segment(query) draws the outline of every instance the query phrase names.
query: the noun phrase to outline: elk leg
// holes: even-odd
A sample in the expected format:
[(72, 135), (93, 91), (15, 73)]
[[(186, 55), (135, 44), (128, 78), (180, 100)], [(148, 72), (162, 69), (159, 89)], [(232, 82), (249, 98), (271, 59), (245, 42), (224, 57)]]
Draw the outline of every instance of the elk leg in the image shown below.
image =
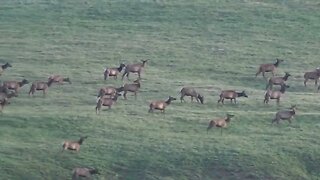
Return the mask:
[(306, 88), (306, 84), (308, 80), (309, 79), (305, 79), (304, 81), (304, 85)]
[(279, 107), (280, 99), (281, 98), (278, 98), (277, 100), (277, 104)]
[(193, 96), (191, 96), (191, 102), (193, 102)]
[(315, 87), (318, 83), (318, 79), (316, 79), (315, 82)]
[(127, 100), (126, 94), (127, 94), (126, 90), (123, 95), (124, 99)]
[(138, 79), (141, 79), (141, 76), (139, 71), (138, 74)]
[(234, 102), (236, 105), (236, 98), (234, 98)]
[(137, 92), (134, 92), (135, 100), (137, 99)]
[(184, 101), (183, 97), (184, 99), (184, 96), (182, 94), (180, 98), (182, 104), (182, 101)]

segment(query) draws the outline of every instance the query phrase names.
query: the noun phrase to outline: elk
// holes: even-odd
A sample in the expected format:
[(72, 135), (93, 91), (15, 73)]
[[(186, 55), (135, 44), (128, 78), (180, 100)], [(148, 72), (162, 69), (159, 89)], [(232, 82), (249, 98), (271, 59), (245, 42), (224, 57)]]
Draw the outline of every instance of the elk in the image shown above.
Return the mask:
[(319, 84), (318, 83), (318, 81), (320, 77), (320, 68), (318, 68), (314, 71), (310, 72), (305, 72), (304, 77), (305, 81), (304, 79), (304, 86), (306, 86), (306, 84), (309, 79), (314, 80), (315, 80), (315, 85)]
[(219, 98), (218, 103), (222, 102), (224, 105), (224, 99), (230, 99), (230, 100), (232, 104), (232, 100), (234, 100), (235, 105), (236, 103), (236, 98), (239, 97), (244, 97), (248, 98), (247, 93), (246, 95), (245, 91), (239, 92), (237, 92), (233, 90), (223, 90), (220, 95), (220, 100)]
[(61, 85), (62, 84), (64, 83), (62, 82), (68, 82), (69, 84), (73, 84), (72, 83), (69, 77), (64, 78), (63, 76), (59, 75), (52, 75), (48, 77), (48, 81), (52, 81), (52, 83), (57, 83)]
[(207, 133), (208, 135), (208, 131), (213, 127), (217, 127), (221, 129), (221, 136), (222, 134), (222, 130), (223, 128), (227, 128), (228, 124), (229, 123), (230, 123), (232, 117), (234, 117), (234, 115), (228, 114), (227, 115), (227, 116), (223, 118), (219, 118), (215, 120), (211, 120), (209, 123), (209, 124), (207, 128)]
[(272, 99), (276, 99), (277, 101), (277, 105), (279, 105), (281, 96), (285, 93), (286, 89), (290, 87), (291, 86), (285, 85), (287, 84), (282, 84), (281, 87), (280, 91), (274, 91), (270, 89), (266, 91), (265, 96), (264, 103), (267, 104), (268, 104), (269, 100)]
[(284, 61), (285, 60), (281, 60), (277, 58), (275, 63), (263, 64), (260, 65), (258, 71), (255, 76), (257, 77), (261, 72), (264, 78), (265, 76), (265, 72), (271, 72), (274, 77), (274, 75), (275, 71), (277, 67), (278, 67), (280, 63)]
[(290, 75), (291, 77), (291, 74), (287, 72), (286, 72), (284, 76), (282, 77), (272, 77), (270, 78), (266, 87), (267, 90), (269, 88), (272, 89), (273, 85), (283, 85), (288, 79)]
[(154, 109), (160, 110), (163, 113), (165, 113), (165, 108), (169, 105), (170, 105), (173, 100), (176, 100), (176, 98), (169, 96), (169, 97), (166, 101), (162, 100), (154, 101), (150, 103), (149, 107), (149, 111), (148, 111), (149, 113), (153, 112)]
[(43, 92), (43, 96), (45, 96), (49, 87), (52, 85), (53, 81), (52, 79), (47, 82), (39, 81), (37, 81), (33, 82), (30, 88), (29, 95), (29, 96), (31, 95), (33, 96), (36, 91), (38, 91), (42, 90)]
[(195, 98), (199, 104), (199, 101), (202, 105), (204, 102), (204, 96), (203, 96), (197, 92), (194, 88), (190, 87), (183, 87), (180, 92), (181, 96), (180, 98), (181, 102), (184, 101), (185, 101), (184, 98), (184, 96), (191, 96), (191, 100), (193, 103), (193, 98)]
[(126, 65), (122, 63), (121, 63), (119, 67), (117, 68), (106, 68), (104, 72), (104, 80), (107, 80), (108, 77), (113, 76), (115, 80), (116, 79), (117, 79), (118, 74), (121, 73), (121, 72)]
[(109, 109), (111, 109), (111, 106), (115, 104), (118, 98), (118, 96), (121, 96), (121, 94), (117, 93), (115, 96), (111, 97), (100, 97), (98, 101), (95, 110), (96, 108), (96, 114), (100, 114), (101, 107), (104, 106), (108, 106)]
[(128, 80), (129, 78), (129, 73), (137, 73), (138, 75), (138, 79), (142, 78), (141, 77), (141, 72), (142, 70), (145, 66), (145, 64), (149, 59), (145, 60), (140, 60), (142, 61), (141, 63), (131, 64), (126, 65), (125, 70), (122, 76), (122, 81), (125, 75), (126, 76)]
[(0, 100), (6, 98), (10, 99), (10, 98), (14, 97), (18, 97), (18, 94), (16, 92), (10, 91), (8, 92), (0, 92)]
[(72, 180), (78, 180), (80, 177), (91, 178), (91, 175), (96, 174), (100, 174), (98, 170), (99, 169), (91, 168), (83, 168), (77, 167), (79, 168), (74, 168), (72, 172)]
[(108, 95), (110, 96), (114, 96), (116, 93), (121, 92), (122, 92), (124, 88), (123, 86), (118, 88), (112, 87), (113, 86), (110, 86), (101, 88), (100, 89), (97, 96), (98, 98), (104, 96)]
[(9, 90), (14, 90), (17, 94), (18, 92), (18, 90), (25, 85), (29, 83), (29, 81), (25, 79), (24, 78), (21, 82), (17, 81), (5, 81), (3, 82), (3, 86), (7, 87)]
[(0, 111), (2, 114), (2, 111), (5, 105), (10, 104), (10, 102), (9, 102), (7, 97), (3, 97), (5, 98), (0, 98)]
[(291, 122), (291, 121), (294, 117), (296, 114), (296, 105), (292, 105), (289, 110), (285, 110), (279, 111), (276, 113), (275, 117), (272, 121), (272, 125), (274, 122), (278, 122), (276, 123), (279, 124), (279, 121), (282, 120), (288, 120), (290, 124)]
[(124, 94), (123, 93), (124, 99), (128, 100), (127, 99), (126, 95), (127, 93), (128, 92), (133, 92), (136, 100), (137, 98), (137, 93), (141, 86), (140, 81), (138, 78), (137, 80), (136, 80), (131, 84), (124, 84), (123, 88)]
[(62, 146), (63, 148), (61, 152), (63, 152), (65, 150), (69, 150), (78, 152), (80, 149), (80, 145), (82, 145), (83, 141), (87, 138), (89, 137), (87, 136), (83, 136), (85, 137), (79, 137), (81, 138), (77, 141), (64, 141)]
[(8, 63), (6, 63), (2, 65), (0, 65), (0, 77), (4, 71), (5, 70), (10, 67), (12, 67), (12, 65), (11, 64), (7, 62)]

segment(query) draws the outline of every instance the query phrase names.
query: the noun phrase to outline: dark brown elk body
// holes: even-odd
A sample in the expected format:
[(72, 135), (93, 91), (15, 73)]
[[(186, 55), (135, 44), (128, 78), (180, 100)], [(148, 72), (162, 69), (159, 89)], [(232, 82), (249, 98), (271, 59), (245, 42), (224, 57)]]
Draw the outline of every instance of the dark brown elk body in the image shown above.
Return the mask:
[(5, 81), (3, 84), (4, 86), (11, 90), (14, 90), (17, 94), (18, 92), (18, 91), (23, 85), (24, 87), (24, 85), (29, 83), (29, 81), (25, 79), (24, 78), (21, 82), (17, 81)]
[(0, 65), (0, 76), (3, 74), (4, 70), (10, 67), (11, 67), (13, 66), (9, 63), (7, 63), (3, 65)]
[(118, 98), (118, 96), (122, 95), (120, 94), (116, 94), (115, 96), (111, 97), (100, 97), (98, 101), (95, 110), (96, 108), (96, 114), (99, 114), (102, 107), (103, 106), (107, 106), (110, 110), (111, 108), (111, 106), (115, 104)]
[(194, 88), (189, 87), (186, 87), (182, 88), (180, 92), (181, 96), (180, 98), (181, 102), (184, 101), (185, 101), (184, 98), (184, 96), (190, 96), (191, 98), (191, 100), (192, 102), (194, 97), (197, 101), (198, 103), (199, 101), (202, 105), (204, 102), (204, 96), (203, 96), (197, 92)]
[(223, 118), (215, 119), (217, 120), (212, 120), (210, 121), (208, 126), (207, 129), (207, 134), (208, 132), (212, 127), (216, 127), (221, 128), (221, 135), (222, 133), (222, 128), (226, 128), (228, 125), (228, 123), (230, 123), (232, 117), (234, 117), (234, 115), (228, 114), (227, 115), (227, 116)]
[(163, 113), (165, 113), (165, 108), (169, 105), (170, 105), (173, 100), (176, 100), (176, 98), (169, 96), (169, 97), (166, 101), (164, 100), (160, 100), (151, 102), (149, 106), (149, 111), (148, 111), (149, 113), (154, 111), (154, 109), (159, 110)]
[(266, 87), (267, 90), (268, 88), (272, 89), (273, 85), (281, 85), (279, 86), (283, 85), (288, 79), (290, 75), (291, 76), (291, 74), (289, 74), (287, 71), (283, 77), (272, 77), (270, 78)]
[(318, 68), (314, 71), (310, 72), (306, 72), (304, 75), (304, 80), (305, 78), (304, 82), (304, 86), (306, 86), (306, 84), (309, 79), (314, 80), (315, 80), (315, 85), (319, 84), (318, 83), (318, 81), (320, 77), (320, 68)]
[(125, 100), (126, 99), (128, 98), (126, 96), (128, 92), (133, 92), (136, 100), (137, 96), (137, 93), (139, 90), (141, 86), (139, 79), (137, 80), (135, 80), (134, 83), (130, 84), (126, 84), (124, 85), (122, 90), (124, 91), (123, 95)]
[(284, 60), (277, 59), (275, 63), (273, 65), (272, 63), (268, 64), (262, 64), (260, 65), (258, 70), (255, 76), (257, 77), (261, 72), (263, 76), (264, 78), (265, 76), (265, 72), (271, 72), (274, 77), (274, 75), (275, 71), (277, 67), (278, 67), (280, 63), (284, 61)]
[(64, 141), (63, 145), (61, 146), (63, 147), (62, 152), (65, 150), (77, 151), (77, 153), (80, 149), (80, 147), (85, 139), (89, 137), (87, 136), (83, 137), (82, 137), (77, 141)]
[(74, 168), (72, 172), (72, 180), (78, 180), (80, 178), (92, 178), (90, 177), (94, 174), (99, 174), (98, 170), (94, 168)]
[(117, 79), (118, 74), (122, 71), (125, 66), (125, 64), (121, 63), (119, 67), (117, 68), (106, 68), (105, 72), (104, 73), (104, 80), (108, 80), (106, 79), (110, 76), (113, 76), (115, 80), (116, 79)]
[(48, 77), (48, 82), (51, 81), (52, 81), (52, 83), (64, 84), (62, 83), (64, 82), (69, 82), (67, 83), (72, 84), (71, 80), (69, 80), (71, 79), (67, 77), (65, 78), (61, 75), (52, 75)]
[(122, 76), (122, 81), (125, 75), (126, 77), (127, 75), (127, 79), (129, 79), (129, 74), (132, 73), (137, 73), (138, 75), (139, 80), (141, 77), (141, 72), (144, 67), (145, 67), (145, 63), (149, 60), (140, 60), (143, 62), (139, 63), (126, 65), (125, 71), (124, 72)]
[(124, 87), (114, 88), (116, 87), (109, 86), (107, 87), (100, 88), (100, 89), (97, 96), (98, 98), (104, 96), (109, 95), (107, 96), (111, 96), (110, 97), (115, 95), (116, 93), (121, 92), (123, 91)]
[(285, 93), (286, 89), (290, 87), (289, 86), (285, 84), (284, 84), (280, 86), (282, 87), (281, 88), (280, 91), (276, 91), (270, 90), (270, 89), (266, 91), (265, 96), (264, 103), (267, 104), (268, 104), (269, 100), (271, 99), (275, 99), (277, 100), (277, 104), (279, 105), (281, 96)]
[(235, 105), (236, 103), (236, 98), (239, 97), (248, 97), (246, 93), (244, 92), (246, 91), (238, 92), (237, 92), (233, 90), (225, 90), (223, 91), (222, 91), (220, 95), (220, 100), (219, 98), (218, 103), (222, 102), (224, 105), (224, 99), (230, 99), (230, 100), (232, 104), (232, 100), (234, 100)]
[(29, 95), (29, 96), (31, 95), (35, 95), (33, 94), (37, 91), (43, 91), (43, 95), (45, 96), (49, 87), (50, 87), (53, 82), (53, 80), (49, 80), (48, 82), (38, 81), (33, 82), (30, 88)]
[(274, 119), (272, 121), (272, 125), (274, 122), (278, 122), (276, 123), (279, 124), (280, 120), (288, 120), (290, 124), (291, 122), (291, 121), (294, 117), (296, 114), (296, 107), (295, 105), (291, 107), (290, 110), (285, 110), (277, 112)]

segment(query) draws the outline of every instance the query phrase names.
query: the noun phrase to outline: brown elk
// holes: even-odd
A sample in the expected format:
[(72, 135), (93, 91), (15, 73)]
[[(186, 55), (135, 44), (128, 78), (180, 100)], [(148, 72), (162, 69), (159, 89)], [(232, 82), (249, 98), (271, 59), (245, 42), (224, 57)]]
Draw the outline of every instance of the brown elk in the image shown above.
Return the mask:
[(114, 96), (110, 97), (100, 97), (98, 101), (95, 110), (96, 108), (96, 114), (100, 114), (100, 111), (102, 106), (107, 106), (110, 110), (111, 108), (111, 106), (115, 104), (118, 98), (118, 96), (120, 96), (122, 95), (118, 93)]
[(48, 77), (48, 82), (51, 81), (52, 81), (52, 83), (64, 84), (62, 83), (64, 82), (68, 82), (69, 84), (73, 84), (72, 83), (69, 77), (64, 78), (62, 75), (52, 75)]
[(5, 70), (10, 67), (12, 67), (12, 65), (11, 64), (7, 62), (8, 63), (6, 63), (2, 65), (0, 65), (0, 77), (4, 71)]
[(127, 93), (128, 92), (133, 92), (136, 100), (137, 98), (137, 93), (139, 90), (141, 86), (139, 79), (135, 80), (132, 84), (124, 84), (123, 88), (124, 94), (123, 93), (124, 99), (128, 100), (127, 99), (126, 95)]
[(125, 89), (124, 88), (123, 86), (118, 88), (112, 87), (113, 86), (110, 86), (101, 88), (100, 89), (97, 96), (98, 98), (104, 96), (108, 95), (110, 96), (114, 96), (116, 93), (121, 92)]
[(291, 121), (294, 117), (296, 114), (296, 105), (293, 105), (289, 110), (285, 110), (279, 111), (276, 113), (275, 117), (272, 121), (272, 125), (274, 122), (278, 122), (276, 123), (279, 124), (280, 120), (288, 120), (290, 124), (291, 122)]
[(160, 110), (163, 113), (165, 113), (165, 108), (169, 105), (170, 105), (173, 100), (176, 100), (176, 98), (169, 96), (169, 97), (166, 101), (164, 100), (160, 100), (151, 102), (149, 106), (149, 110), (148, 112), (150, 113), (154, 111), (154, 109)]
[(72, 180), (78, 180), (80, 178), (91, 178), (93, 174), (100, 174), (98, 170), (99, 169), (91, 168), (83, 168), (77, 167), (79, 168), (74, 168), (72, 172)]
[(87, 136), (83, 136), (85, 137), (79, 137), (81, 138), (77, 141), (64, 141), (62, 146), (63, 148), (61, 152), (63, 152), (65, 150), (77, 151), (77, 153), (80, 149), (80, 147), (85, 139), (89, 137)]
[(230, 99), (230, 100), (232, 104), (232, 100), (234, 100), (235, 105), (236, 103), (236, 98), (239, 97), (244, 97), (248, 98), (248, 95), (244, 92), (246, 91), (238, 92), (237, 92), (233, 90), (223, 90), (220, 95), (220, 100), (219, 98), (218, 103), (222, 102), (224, 105), (224, 99)]
[(0, 92), (0, 100), (6, 98), (10, 99), (10, 98), (14, 97), (18, 97), (18, 94), (16, 92), (10, 91), (8, 92)]
[(209, 130), (213, 127), (217, 127), (221, 129), (221, 136), (222, 134), (222, 128), (227, 128), (228, 124), (229, 123), (230, 123), (232, 117), (234, 117), (234, 115), (228, 114), (227, 115), (227, 116), (223, 118), (215, 119), (217, 120), (212, 120), (210, 121), (208, 126), (207, 129), (207, 134)]
[(129, 78), (129, 74), (132, 73), (137, 73), (138, 75), (138, 79), (142, 78), (141, 77), (141, 72), (142, 70), (145, 66), (145, 64), (149, 59), (145, 60), (141, 60), (142, 62), (143, 63), (130, 64), (126, 65), (124, 72), (122, 76), (122, 81), (125, 75), (127, 78), (128, 80)]
[(280, 91), (274, 91), (270, 89), (266, 91), (265, 96), (264, 103), (267, 104), (268, 104), (269, 100), (272, 99), (276, 99), (277, 101), (277, 105), (279, 105), (281, 96), (285, 93), (286, 89), (290, 87), (291, 86), (285, 85), (287, 84), (282, 84), (281, 87)]
[(43, 96), (45, 96), (49, 87), (52, 85), (53, 81), (54, 80), (49, 80), (48, 82), (38, 81), (33, 82), (30, 88), (29, 95), (29, 96), (31, 95), (33, 96), (36, 91), (38, 91), (42, 90), (43, 92)]
[(271, 72), (274, 77), (274, 75), (275, 71), (277, 67), (278, 67), (280, 63), (284, 61), (285, 60), (281, 60), (277, 58), (275, 63), (263, 64), (260, 65), (258, 71), (255, 76), (257, 77), (261, 72), (264, 78), (265, 76), (265, 72)]
[(3, 97), (5, 98), (1, 98), (0, 101), (0, 111), (2, 114), (2, 111), (5, 105), (10, 104), (10, 103), (7, 97)]
[(304, 86), (306, 86), (306, 84), (309, 79), (314, 80), (315, 80), (315, 85), (319, 84), (318, 83), (318, 81), (320, 77), (320, 68), (318, 68), (314, 71), (310, 72), (305, 72), (304, 77), (305, 81), (304, 79)]
[(117, 79), (118, 74), (121, 73), (121, 72), (126, 65), (122, 63), (121, 63), (119, 67), (117, 68), (106, 68), (104, 72), (104, 80), (107, 80), (108, 77), (113, 76), (115, 80), (116, 79)]
[(272, 89), (273, 85), (283, 85), (288, 79), (290, 75), (291, 77), (291, 74), (287, 72), (286, 72), (284, 76), (282, 77), (272, 77), (270, 78), (266, 87), (267, 90), (269, 88)]
[(5, 81), (3, 82), (3, 86), (7, 87), (9, 90), (14, 90), (17, 94), (18, 92), (18, 90), (25, 85), (29, 83), (29, 81), (25, 79), (24, 78), (21, 82), (17, 81)]
[(184, 101), (185, 101), (184, 98), (184, 96), (191, 96), (191, 100), (192, 102), (194, 97), (195, 98), (199, 104), (199, 101), (202, 105), (204, 102), (204, 96), (203, 96), (197, 92), (194, 88), (190, 87), (185, 87), (183, 88), (182, 88), (180, 92), (181, 96), (180, 98), (181, 102)]

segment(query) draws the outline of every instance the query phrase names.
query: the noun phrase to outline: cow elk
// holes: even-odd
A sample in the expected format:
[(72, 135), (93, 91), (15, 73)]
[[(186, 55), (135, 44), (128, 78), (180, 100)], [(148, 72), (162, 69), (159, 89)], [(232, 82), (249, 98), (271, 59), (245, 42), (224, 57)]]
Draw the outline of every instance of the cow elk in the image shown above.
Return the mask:
[(131, 84), (124, 84), (123, 87), (124, 94), (123, 92), (124, 99), (128, 100), (127, 99), (127, 97), (126, 96), (128, 92), (133, 92), (136, 100), (137, 98), (137, 93), (139, 90), (141, 86), (140, 81), (138, 78), (137, 80), (136, 80)]
[(165, 108), (169, 105), (170, 105), (173, 100), (176, 100), (176, 98), (169, 96), (170, 97), (166, 100), (160, 100), (151, 102), (149, 106), (149, 110), (148, 112), (150, 113), (154, 111), (154, 109), (159, 110), (163, 113), (165, 113)]
[(281, 96), (285, 93), (286, 89), (290, 87), (291, 86), (285, 85), (287, 84), (282, 84), (281, 87), (280, 91), (274, 91), (270, 89), (266, 91), (265, 96), (264, 103), (267, 104), (268, 104), (269, 100), (272, 99), (276, 99), (277, 101), (277, 105), (279, 105)]
[(112, 87), (113, 86), (110, 86), (101, 88), (100, 89), (97, 96), (98, 98), (104, 96), (111, 96), (109, 97), (116, 95), (116, 93), (122, 92), (124, 88), (123, 86), (118, 88)]
[(237, 92), (233, 90), (223, 90), (220, 95), (220, 100), (219, 98), (218, 103), (222, 102), (224, 105), (224, 99), (230, 99), (230, 100), (232, 104), (232, 100), (234, 100), (235, 105), (236, 103), (236, 98), (239, 97), (244, 97), (248, 98), (248, 95), (244, 92), (246, 91), (238, 92)]
[(211, 128), (216, 127), (221, 129), (221, 136), (222, 134), (222, 130), (223, 128), (227, 128), (227, 127), (230, 122), (232, 117), (234, 117), (234, 115), (228, 114), (227, 115), (227, 116), (223, 118), (215, 119), (217, 120), (212, 120), (210, 121), (208, 126), (207, 129), (207, 134), (208, 132)]
[(291, 121), (294, 117), (296, 114), (296, 105), (293, 105), (289, 110), (285, 110), (279, 111), (276, 113), (275, 117), (272, 121), (272, 125), (274, 122), (278, 122), (276, 123), (279, 124), (280, 120), (288, 120), (290, 124), (291, 122)]
[(106, 80), (109, 78), (107, 77), (113, 76), (115, 80), (116, 79), (117, 79), (118, 74), (121, 73), (122, 69), (123, 70), (125, 66), (125, 64), (121, 63), (119, 67), (117, 68), (106, 68), (104, 72), (104, 80)]
[(315, 80), (315, 85), (319, 84), (318, 83), (318, 81), (320, 77), (320, 68), (318, 68), (314, 71), (310, 72), (305, 72), (304, 77), (305, 81), (304, 79), (304, 86), (306, 86), (306, 84), (309, 79), (314, 80)]
[(125, 75), (126, 76), (128, 80), (129, 78), (129, 74), (132, 73), (137, 73), (138, 75), (138, 79), (141, 79), (141, 72), (143, 68), (144, 68), (146, 63), (149, 59), (145, 60), (140, 60), (142, 61), (141, 63), (131, 64), (126, 65), (124, 72), (122, 76), (122, 81)]
[(261, 72), (264, 78), (265, 76), (265, 72), (271, 72), (274, 77), (274, 75), (275, 71), (277, 67), (278, 67), (280, 63), (284, 61), (285, 60), (281, 60), (277, 58), (275, 63), (263, 64), (260, 65), (258, 71), (255, 76), (257, 77)]
[(279, 86), (283, 85), (288, 79), (290, 75), (291, 77), (291, 74), (287, 72), (286, 72), (284, 76), (282, 77), (272, 77), (270, 78), (266, 87), (267, 90), (268, 88), (272, 89), (273, 85), (281, 85)]
[(115, 96), (111, 97), (100, 97), (98, 101), (95, 110), (96, 108), (96, 114), (100, 114), (100, 109), (101, 111), (102, 106), (107, 106), (110, 110), (111, 108), (111, 106), (115, 104), (118, 98), (118, 96), (121, 96), (121, 94), (117, 93)]
[(49, 87), (52, 85), (53, 81), (52, 79), (47, 82), (39, 81), (37, 81), (33, 82), (30, 88), (29, 95), (29, 96), (31, 95), (33, 96), (36, 91), (40, 91), (42, 90), (43, 92), (43, 96), (45, 96)]
[(18, 90), (25, 85), (29, 83), (29, 81), (25, 79), (24, 78), (21, 82), (17, 81), (5, 81), (3, 82), (3, 86), (7, 87), (9, 90), (14, 90), (17, 94), (18, 92)]
[(184, 101), (185, 101), (184, 98), (184, 96), (191, 96), (191, 100), (193, 103), (193, 98), (195, 98), (199, 104), (199, 101), (202, 105), (204, 102), (204, 96), (198, 93), (194, 88), (190, 87), (185, 87), (183, 88), (182, 88), (180, 92), (181, 96), (180, 98), (181, 102)]
[(79, 178), (82, 178), (91, 179), (92, 175), (97, 174), (101, 174), (98, 171), (98, 169), (92, 168), (85, 168), (81, 167), (83, 168), (77, 167), (79, 168), (74, 168), (72, 172), (72, 180), (79, 180)]
[(69, 77), (66, 77), (66, 78), (61, 75), (52, 75), (48, 77), (48, 82), (51, 81), (53, 82), (51, 83), (57, 83), (61, 85), (62, 84), (65, 82), (70, 83), (68, 84), (72, 84), (72, 83)]
[(80, 149), (80, 147), (85, 139), (89, 137), (87, 136), (83, 136), (85, 137), (79, 137), (81, 138), (77, 141), (64, 141), (62, 147), (63, 147), (62, 152), (65, 150), (69, 150), (78, 152)]
[(10, 67), (12, 67), (12, 65), (11, 64), (7, 62), (8, 63), (6, 63), (2, 65), (0, 65), (0, 76), (3, 74), (4, 70), (5, 70)]

